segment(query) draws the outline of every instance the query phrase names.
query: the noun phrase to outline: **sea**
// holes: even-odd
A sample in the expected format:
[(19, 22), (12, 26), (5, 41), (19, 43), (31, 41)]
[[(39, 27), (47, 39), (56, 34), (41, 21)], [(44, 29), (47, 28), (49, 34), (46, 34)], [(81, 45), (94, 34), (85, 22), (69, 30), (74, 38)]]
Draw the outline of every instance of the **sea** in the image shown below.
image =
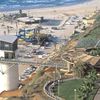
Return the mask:
[(53, 7), (60, 6), (67, 6), (76, 4), (83, 3), (89, 0), (0, 0), (0, 11), (16, 10), (23, 9), (39, 8)]

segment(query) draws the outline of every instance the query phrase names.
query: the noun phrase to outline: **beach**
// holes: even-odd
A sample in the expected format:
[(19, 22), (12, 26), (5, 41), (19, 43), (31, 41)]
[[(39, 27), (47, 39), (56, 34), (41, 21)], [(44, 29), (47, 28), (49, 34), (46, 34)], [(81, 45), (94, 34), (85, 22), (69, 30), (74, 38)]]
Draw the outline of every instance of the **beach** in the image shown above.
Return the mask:
[[(50, 16), (55, 16), (59, 15), (59, 18), (61, 14), (67, 14), (65, 15), (69, 14), (67, 15), (72, 14), (70, 15), (75, 14), (87, 14), (92, 12), (96, 10), (99, 10), (100, 8), (100, 1), (98, 0), (88, 0), (90, 1), (86, 1), (86, 2), (73, 5), (65, 6), (52, 7), (42, 8), (27, 9), (23, 10), (23, 11), (28, 13), (29, 15), (38, 16), (46, 16), (47, 14), (48, 18)], [(9, 13), (18, 12), (16, 10), (14, 11), (9, 11), (1, 12), (1, 14), (4, 13)]]
[[(28, 16), (39, 17), (43, 16), (45, 19), (48, 18), (53, 19), (57, 19), (62, 20), (69, 16), (75, 15), (79, 15), (83, 16), (81, 15), (85, 16), (83, 15), (87, 16), (92, 13), (96, 11), (96, 10), (100, 10), (100, 1), (98, 0), (90, 0), (86, 2), (85, 2), (81, 4), (81, 3), (74, 5), (67, 6), (53, 7), (44, 8), (30, 9), (23, 10), (24, 13), (27, 13)], [(7, 13), (9, 14), (18, 12), (16, 13), (19, 13), (19, 11), (17, 10), (13, 11), (10, 11), (0, 12), (1, 16), (3, 14), (7, 14)], [(11, 23), (5, 23), (11, 25), (14, 27), (16, 26), (14, 23), (14, 25)]]
[[(100, 1), (98, 0), (91, 0), (87, 2), (82, 3), (84, 4), (80, 4), (69, 6), (56, 7), (48, 8), (34, 9), (30, 9), (24, 10), (22, 11), (28, 14), (28, 16), (39, 17), (43, 16), (46, 19), (55, 19), (64, 21), (65, 19), (65, 21), (68, 20), (69, 17), (74, 15), (81, 16), (87, 16), (91, 14), (97, 10), (100, 10)], [(40, 31), (43, 33), (49, 34), (49, 33), (51, 34), (59, 37), (68, 39), (73, 33), (74, 31), (75, 25), (66, 25), (62, 28), (64, 29), (56, 30), (52, 30), (51, 27), (48, 27), (47, 31), (45, 28), (43, 31), (44, 32)], [(16, 23), (14, 23), (4, 22), (5, 26), (2, 27), (2, 25), (1, 27), (2, 23), (0, 23), (0, 35), (4, 34), (4, 31), (7, 31), (6, 26), (10, 26), (13, 27), (13, 28), (9, 34), (10, 35), (16, 35)], [(3, 14), (19, 12), (20, 11), (11, 11), (7, 12), (1, 12), (1, 14)], [(58, 25), (60, 26), (59, 28), (62, 26)], [(47, 27), (46, 25), (45, 27)]]
[[(44, 17), (46, 19), (50, 19), (48, 18), (52, 19), (63, 20), (68, 17), (71, 16), (75, 15), (82, 16), (88, 16), (97, 10), (100, 10), (100, 1), (98, 0), (90, 0), (81, 4), (78, 4), (69, 6), (53, 7), (44, 8), (30, 9), (23, 10), (24, 13), (27, 13), (28, 16), (37, 17)], [(5, 25), (7, 26), (8, 25), (12, 27), (12, 26), (14, 27), (13, 32), (9, 33), (12, 34), (14, 34), (15, 36), (16, 30), (16, 23), (7, 23), (6, 21)], [(7, 14), (7, 13), (9, 14), (18, 12), (17, 13), (20, 11), (8, 11), (6, 12), (0, 12), (1, 16), (3, 14)], [(0, 30), (0, 34), (3, 34), (2, 30)], [(3, 30), (5, 31), (6, 27), (5, 29), (5, 26)]]
[(26, 12), (30, 15), (37, 16), (47, 16), (50, 17), (48, 16), (52, 17), (50, 16), (56, 17), (58, 14), (58, 17), (63, 17), (61, 16), (66, 15), (81, 14), (88, 14), (95, 11), (96, 10), (100, 10), (100, 1), (98, 0), (90, 0), (81, 4), (79, 4), (68, 6), (55, 7), (45, 8), (35, 9), (23, 10)]
[[(61, 21), (65, 20), (66, 21), (69, 17), (74, 15), (83, 16), (89, 16), (87, 15), (91, 14), (97, 10), (100, 10), (100, 1), (98, 0), (91, 0), (87, 2), (85, 2), (82, 4), (73, 5), (69, 6), (56, 7), (48, 8), (34, 9), (30, 9), (24, 10), (22, 11), (28, 14), (28, 16), (39, 17), (43, 16), (46, 19), (52, 19), (63, 20)], [(62, 28), (64, 29), (56, 30), (52, 30), (51, 27), (48, 27), (48, 28), (46, 31), (44, 28), (43, 33), (47, 33), (47, 34), (51, 32), (51, 34), (59, 37), (68, 39), (72, 34), (73, 34), (75, 25), (66, 25)], [(9, 34), (12, 35), (16, 35), (16, 23), (3, 22), (5, 23), (5, 26), (2, 27), (2, 25), (1, 27), (2, 23), (0, 23), (0, 35), (4, 34), (4, 30), (5, 31), (7, 30), (6, 27), (6, 26), (10, 26), (13, 27), (13, 28)], [(3, 14), (19, 12), (20, 11), (11, 11), (7, 12), (1, 12), (1, 14)], [(59, 28), (62, 26), (58, 25), (60, 26)], [(44, 26), (46, 27), (48, 26)]]

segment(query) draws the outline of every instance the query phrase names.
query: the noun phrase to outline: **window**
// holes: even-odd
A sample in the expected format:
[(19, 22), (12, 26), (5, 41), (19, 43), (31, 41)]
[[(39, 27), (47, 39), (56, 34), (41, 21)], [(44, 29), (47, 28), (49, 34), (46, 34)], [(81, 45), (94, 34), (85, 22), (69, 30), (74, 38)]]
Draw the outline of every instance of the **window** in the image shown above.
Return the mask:
[(4, 48), (5, 50), (9, 50), (10, 48), (9, 49), (9, 44), (4, 44)]
[(11, 59), (15, 58), (15, 53), (5, 52), (5, 59)]
[(5, 47), (8, 48), (9, 48), (9, 44), (5, 44)]

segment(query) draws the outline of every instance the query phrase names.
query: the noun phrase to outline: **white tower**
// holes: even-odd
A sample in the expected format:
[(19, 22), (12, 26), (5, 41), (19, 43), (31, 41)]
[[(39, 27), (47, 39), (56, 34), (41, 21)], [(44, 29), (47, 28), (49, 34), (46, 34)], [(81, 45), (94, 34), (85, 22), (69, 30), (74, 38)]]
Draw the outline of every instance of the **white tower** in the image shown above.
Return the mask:
[(0, 75), (0, 83), (1, 81), (0, 86), (0, 92), (5, 91), (3, 90), (7, 91), (9, 90), (13, 90), (17, 88), (18, 88), (19, 81), (18, 78), (19, 77), (18, 74), (18, 66), (16, 64), (10, 65), (12, 64), (4, 64), (0, 63), (0, 72), (1, 70)]
[[(18, 69), (18, 65), (16, 64), (11, 64), (10, 62), (8, 63), (0, 63), (0, 83), (1, 81), (0, 86), (0, 92), (12, 90), (17, 89), (19, 84), (19, 78)], [(17, 49), (17, 38), (16, 36), (12, 36), (4, 35), (5, 36), (0, 36), (0, 59), (7, 59), (11, 60), (9, 59), (13, 59), (15, 58), (15, 54)]]

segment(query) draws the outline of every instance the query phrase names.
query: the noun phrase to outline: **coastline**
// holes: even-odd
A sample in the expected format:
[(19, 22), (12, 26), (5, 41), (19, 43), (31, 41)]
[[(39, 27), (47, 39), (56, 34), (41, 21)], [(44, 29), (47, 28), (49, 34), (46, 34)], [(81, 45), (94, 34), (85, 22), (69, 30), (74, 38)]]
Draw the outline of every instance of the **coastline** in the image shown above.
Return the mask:
[[(64, 6), (54, 7), (40, 8), (25, 9), (22, 11), (29, 14), (27, 15), (33, 15), (38, 17), (39, 16), (43, 16), (48, 15), (51, 14), (49, 15), (55, 14), (53, 15), (60, 14), (72, 14), (70, 15), (75, 14), (85, 14), (93, 12), (97, 9), (100, 10), (100, 6), (98, 5), (100, 5), (100, 1), (98, 0), (92, 0), (82, 3), (68, 6)], [(15, 11), (8, 11), (0, 12), (1, 14), (4, 13), (9, 13), (18, 12), (18, 10), (13, 10)]]
[(51, 16), (54, 18), (58, 18), (59, 20), (60, 17), (64, 18), (62, 17), (73, 15), (75, 14), (78, 15), (76, 14), (81, 15), (88, 15), (96, 11), (96, 10), (100, 10), (100, 1), (98, 0), (91, 0), (91, 1), (80, 4), (73, 5), (69, 6), (65, 6), (57, 7), (47, 8), (35, 9), (31, 9), (23, 10), (23, 12), (25, 12), (29, 15), (31, 15), (35, 17), (41, 17), (42, 16), (47, 17), (45, 16), (50, 17), (48, 16), (52, 17)]
[[(0, 5), (1, 7), (0, 8), (0, 12), (14, 11), (20, 10), (21, 9), (22, 10), (35, 9), (50, 8), (55, 7), (66, 7), (80, 4), (82, 3), (83, 5), (83, 3), (91, 1), (92, 0), (80, 0), (82, 1), (78, 0), (74, 0), (76, 1), (70, 1), (62, 2), (60, 5), (58, 1), (58, 3), (53, 3), (55, 4), (51, 3), (46, 5), (42, 4), (44, 3), (40, 4), (35, 4), (37, 5), (33, 4), (31, 5), (25, 4), (27, 5), (22, 4), (24, 5), (18, 4), (19, 5), (13, 4), (15, 5), (9, 5), (5, 4), (4, 6)], [(7, 6), (7, 10), (6, 8)]]
[[(91, 1), (80, 4), (68, 6), (55, 7), (36, 9), (29, 9), (23, 10), (23, 13), (25, 13), (29, 16), (31, 16), (35, 18), (40, 17), (44, 17), (46, 19), (50, 19), (63, 20), (71, 16), (76, 15), (81, 16), (79, 15), (84, 16), (88, 16), (95, 12), (97, 10), (95, 9), (100, 10), (100, 5), (99, 7), (100, 3), (100, 0), (89, 0)], [(0, 13), (1, 18), (3, 14), (6, 14), (19, 13), (18, 9), (17, 11), (12, 11), (0, 12)], [(5, 22), (7, 26), (8, 25), (14, 27), (15, 31), (16, 29), (16, 25), (14, 22), (13, 24)], [(14, 35), (16, 34), (13, 33), (9, 33)], [(1, 29), (1, 33), (3, 33), (2, 31)]]

